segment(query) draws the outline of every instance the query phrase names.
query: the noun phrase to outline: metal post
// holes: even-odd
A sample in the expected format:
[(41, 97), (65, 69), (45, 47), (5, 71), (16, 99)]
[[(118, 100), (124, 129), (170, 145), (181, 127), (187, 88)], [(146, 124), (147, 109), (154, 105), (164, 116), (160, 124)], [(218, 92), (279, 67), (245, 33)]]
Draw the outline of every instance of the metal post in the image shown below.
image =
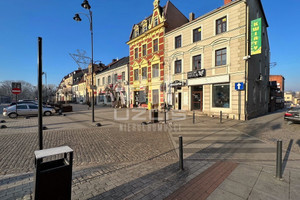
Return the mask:
[(195, 124), (195, 111), (193, 111), (193, 124)]
[(220, 111), (220, 123), (222, 123), (222, 111)]
[(18, 102), (17, 93), (16, 95), (16, 113), (18, 116), (17, 111)]
[(40, 37), (38, 37), (38, 124), (39, 142), (39, 147), (41, 151), (43, 148), (43, 138), (42, 134), (43, 130), (42, 111), (42, 38)]
[(166, 110), (164, 110), (164, 117), (165, 125), (167, 120), (166, 118), (167, 118), (166, 114)]
[(241, 90), (239, 90), (238, 93), (238, 120), (240, 120), (241, 114)]
[(183, 163), (183, 143), (182, 136), (179, 136), (179, 166), (180, 170), (184, 170)]
[[(90, 16), (90, 23), (91, 39), (91, 50), (92, 58), (91, 56), (92, 72), (92, 84), (94, 88), (94, 77), (93, 76), (94, 72), (93, 57), (93, 33), (92, 18), (92, 12), (93, 11), (89, 10)], [(92, 89), (92, 122), (95, 122), (94, 113), (94, 89), (93, 87)]]
[(281, 179), (282, 177), (282, 140), (277, 140), (277, 150), (276, 165), (276, 178), (277, 178)]

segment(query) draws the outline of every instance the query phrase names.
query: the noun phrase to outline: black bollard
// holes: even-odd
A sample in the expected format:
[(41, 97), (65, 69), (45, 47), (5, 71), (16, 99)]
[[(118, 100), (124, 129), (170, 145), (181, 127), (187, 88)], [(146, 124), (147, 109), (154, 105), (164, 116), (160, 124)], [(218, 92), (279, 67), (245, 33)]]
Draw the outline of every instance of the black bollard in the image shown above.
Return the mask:
[(167, 120), (166, 118), (167, 118), (166, 114), (166, 110), (164, 110), (164, 117), (165, 125)]
[(222, 123), (222, 111), (220, 111), (220, 123)]
[(282, 140), (277, 140), (277, 149), (276, 164), (276, 178), (277, 178), (281, 179), (282, 177)]
[(195, 111), (193, 111), (193, 124), (195, 124)]
[(182, 136), (179, 136), (179, 166), (180, 170), (184, 170), (183, 163), (183, 143)]

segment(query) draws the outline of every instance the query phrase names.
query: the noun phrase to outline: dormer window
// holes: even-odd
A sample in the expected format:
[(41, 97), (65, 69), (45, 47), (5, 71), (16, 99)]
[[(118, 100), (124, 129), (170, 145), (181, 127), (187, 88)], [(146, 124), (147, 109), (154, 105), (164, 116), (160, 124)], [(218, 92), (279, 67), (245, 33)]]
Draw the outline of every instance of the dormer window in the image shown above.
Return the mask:
[(146, 24), (143, 28), (143, 32), (146, 32), (147, 30), (147, 26)]
[(157, 26), (158, 24), (158, 20), (157, 16), (154, 20), (154, 26)]
[(139, 36), (139, 31), (137, 30), (136, 29), (135, 34), (136, 37)]

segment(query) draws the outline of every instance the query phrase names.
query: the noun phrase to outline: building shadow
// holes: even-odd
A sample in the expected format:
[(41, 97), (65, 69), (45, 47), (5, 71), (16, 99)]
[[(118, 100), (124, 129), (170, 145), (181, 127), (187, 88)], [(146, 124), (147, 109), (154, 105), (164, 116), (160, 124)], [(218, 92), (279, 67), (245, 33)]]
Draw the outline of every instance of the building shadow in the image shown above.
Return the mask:
[[(286, 153), (283, 160), (282, 170), (282, 174), (283, 174), (286, 167), (290, 152), (291, 152), (292, 145), (293, 143), (293, 139), (291, 139), (289, 143), (288, 147), (286, 151)], [(299, 139), (297, 142), (298, 144)]]

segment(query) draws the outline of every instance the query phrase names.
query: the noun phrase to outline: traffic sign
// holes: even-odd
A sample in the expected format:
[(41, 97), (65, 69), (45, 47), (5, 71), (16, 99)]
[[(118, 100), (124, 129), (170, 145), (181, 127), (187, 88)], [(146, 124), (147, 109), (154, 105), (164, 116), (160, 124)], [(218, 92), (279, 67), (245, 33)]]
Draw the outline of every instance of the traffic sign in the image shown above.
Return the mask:
[(13, 88), (12, 91), (13, 94), (20, 94), (21, 93), (21, 89), (17, 88)]
[(242, 82), (239, 82), (235, 83), (235, 90), (244, 90), (244, 83)]
[(20, 94), (21, 92), (21, 83), (19, 82), (12, 82), (12, 93), (15, 94)]

